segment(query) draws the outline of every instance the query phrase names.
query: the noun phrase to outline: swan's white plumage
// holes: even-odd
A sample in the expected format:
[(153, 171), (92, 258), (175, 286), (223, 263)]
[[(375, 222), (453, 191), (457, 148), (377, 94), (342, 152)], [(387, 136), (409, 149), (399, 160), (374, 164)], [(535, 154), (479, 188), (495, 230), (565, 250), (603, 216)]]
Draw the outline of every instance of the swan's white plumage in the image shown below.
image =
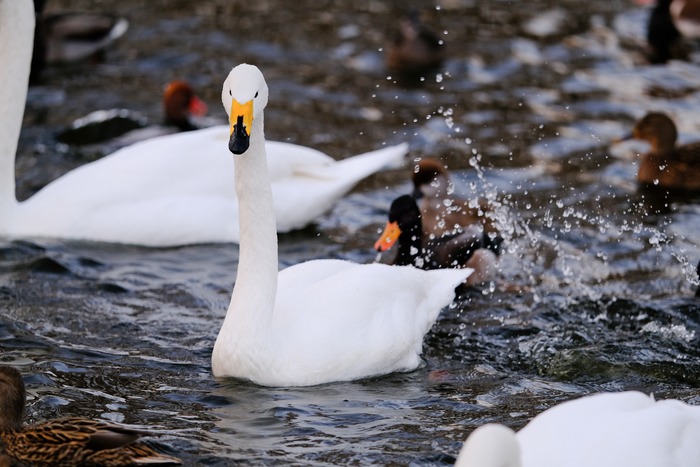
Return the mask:
[(414, 369), (419, 365), (423, 338), (438, 316), (441, 309), (454, 299), (454, 289), (472, 273), (469, 269), (420, 270), (412, 267), (397, 267), (379, 264), (360, 265), (343, 260), (317, 260), (299, 264), (277, 273), (277, 243), (271, 190), (267, 175), (262, 109), (253, 96), (267, 97), (267, 87), (259, 70), (251, 65), (240, 65), (233, 70), (224, 84), (222, 98), (225, 108), (232, 109), (232, 98), (242, 103), (254, 100), (256, 109), (250, 131), (250, 146), (243, 154), (235, 156), (236, 170), (235, 179), (241, 222), (241, 241), (238, 274), (230, 306), (214, 347), (211, 364), (215, 375), (242, 377), (262, 385), (277, 386), (296, 386), (348, 380)]
[[(0, 234), (17, 237), (42, 236), (161, 246), (208, 242), (236, 242), (239, 238), (237, 199), (232, 180), (234, 165), (226, 146), (230, 128), (223, 126), (155, 138), (124, 148), (98, 161), (79, 167), (49, 184), (25, 202), (17, 203), (14, 196), (14, 158), (27, 88), (33, 29), (33, 8), (31, 0), (0, 0), (0, 34), (6, 47), (0, 49), (0, 79), (6, 98), (0, 110), (0, 127), (4, 133), (5, 144), (0, 144), (0, 167), (5, 173), (0, 180)], [(325, 212), (361, 179), (387, 166), (400, 163), (407, 151), (407, 145), (394, 146), (337, 162), (319, 151), (289, 143), (267, 142), (267, 154), (279, 231), (284, 232), (304, 226)]]
[(475, 429), (467, 439), (455, 463), (455, 467), (521, 467), (521, 450), (515, 432), (511, 429), (503, 425), (490, 423)]
[[(234, 167), (231, 153), (227, 149), (229, 130), (225, 125), (212, 128), (154, 138), (122, 149), (100, 160), (80, 167), (49, 184), (18, 207), (15, 218), (8, 222), (7, 234), (19, 236), (48, 236), (161, 246), (208, 242), (239, 241), (237, 196), (232, 181)], [(270, 177), (278, 222), (278, 231), (285, 232), (304, 226), (331, 208), (333, 203), (351, 189), (357, 181), (374, 172), (401, 159), (407, 150), (405, 146), (394, 146), (337, 162), (328, 156), (312, 149), (281, 142), (267, 142), (268, 160), (272, 170)]]
[[(547, 410), (536, 417), (512, 439), (517, 439), (522, 455), (522, 467), (688, 467), (700, 465), (700, 407), (689, 405), (677, 400), (666, 400), (656, 401), (651, 397), (639, 392), (624, 392), (599, 394), (564, 403)], [(515, 467), (520, 464), (462, 463), (458, 462), (455, 467)], [(503, 449), (511, 442), (494, 442)], [(467, 449), (474, 444), (468, 442), (463, 449)]]

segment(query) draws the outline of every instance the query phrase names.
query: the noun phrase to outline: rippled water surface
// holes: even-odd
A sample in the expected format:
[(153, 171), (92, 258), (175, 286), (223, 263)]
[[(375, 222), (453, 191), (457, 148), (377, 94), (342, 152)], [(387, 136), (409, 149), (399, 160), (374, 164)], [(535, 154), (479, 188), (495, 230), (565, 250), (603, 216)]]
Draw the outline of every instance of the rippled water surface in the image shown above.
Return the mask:
[[(159, 122), (162, 86), (176, 77), (189, 80), (209, 106), (213, 120), (226, 118), (218, 104), (221, 82), (233, 65), (244, 61), (257, 64), (266, 75), (272, 97), (266, 113), (266, 137), (315, 147), (339, 159), (402, 140), (411, 143), (410, 160), (427, 156), (440, 158), (451, 168), (458, 193), (480, 193), (499, 209), (507, 245), (498, 279), (512, 288), (486, 286), (461, 297), (443, 314), (424, 342), (425, 367), (407, 374), (307, 388), (262, 388), (245, 382), (211, 377), (210, 356), (236, 277), (238, 245), (204, 245), (167, 249), (36, 239), (0, 242), (0, 349), (3, 361), (21, 368), (29, 391), (28, 422), (72, 414), (149, 427), (164, 434), (150, 443), (192, 465), (268, 464), (273, 465), (450, 465), (470, 430), (493, 420), (517, 429), (550, 405), (594, 392), (634, 389), (700, 404), (700, 315), (695, 297), (700, 211), (696, 200), (637, 190), (635, 154), (646, 149), (633, 143), (610, 146), (650, 109), (666, 111), (677, 121), (683, 142), (700, 138), (700, 66), (692, 62), (650, 67), (643, 62), (645, 11), (623, 0), (513, 2), (470, 0), (441, 0), (423, 11), (425, 20), (444, 39), (450, 57), (441, 70), (414, 84), (384, 71), (381, 52), (405, 7), (427, 8), (426, 2), (384, 1), (301, 1), (292, 9), (286, 1), (51, 1), (47, 9), (105, 11), (128, 17), (131, 29), (99, 62), (46, 69), (39, 85), (30, 89), (17, 161), (18, 196), (23, 200), (56, 176), (99, 156), (100, 149), (58, 144), (55, 135), (77, 118), (97, 109), (126, 108)], [(374, 261), (372, 247), (393, 198), (410, 191), (411, 163), (406, 168), (384, 172), (363, 182), (315, 225), (280, 237), (280, 268), (312, 258), (346, 258), (361, 262)]]

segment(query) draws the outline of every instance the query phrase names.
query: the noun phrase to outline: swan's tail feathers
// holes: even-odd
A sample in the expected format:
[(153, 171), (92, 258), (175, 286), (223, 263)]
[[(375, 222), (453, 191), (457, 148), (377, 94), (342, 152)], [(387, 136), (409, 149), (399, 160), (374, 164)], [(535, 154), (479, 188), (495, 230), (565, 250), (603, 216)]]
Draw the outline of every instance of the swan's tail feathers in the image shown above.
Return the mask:
[(374, 173), (385, 168), (397, 168), (402, 165), (409, 148), (408, 143), (403, 143), (398, 145), (388, 147), (347, 158), (343, 160), (325, 166), (303, 167), (295, 168), (295, 172), (299, 174), (324, 179), (332, 179), (338, 181), (345, 181), (351, 185)]
[(431, 311), (428, 312), (432, 321), (431, 325), (439, 314), (440, 310), (451, 303), (456, 297), (455, 289), (465, 282), (474, 271), (472, 268), (466, 268), (456, 269), (447, 268), (445, 269), (438, 269), (426, 271), (427, 275), (427, 281), (429, 286), (425, 288), (429, 291), (425, 303), (429, 303)]

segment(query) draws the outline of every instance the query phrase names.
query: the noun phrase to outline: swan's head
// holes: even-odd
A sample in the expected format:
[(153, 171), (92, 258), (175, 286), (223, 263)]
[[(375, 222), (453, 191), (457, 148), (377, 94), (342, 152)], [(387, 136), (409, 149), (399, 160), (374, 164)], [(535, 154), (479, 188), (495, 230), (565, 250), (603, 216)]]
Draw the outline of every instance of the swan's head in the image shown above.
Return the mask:
[(229, 149), (234, 154), (244, 154), (249, 147), (253, 120), (261, 117), (268, 100), (268, 88), (260, 70), (252, 65), (242, 64), (233, 68), (223, 85), (222, 96), (222, 102), (229, 115), (231, 128), (230, 133)]
[(455, 463), (455, 467), (521, 467), (521, 448), (514, 432), (509, 428), (499, 424), (486, 424), (473, 431), (464, 444)]

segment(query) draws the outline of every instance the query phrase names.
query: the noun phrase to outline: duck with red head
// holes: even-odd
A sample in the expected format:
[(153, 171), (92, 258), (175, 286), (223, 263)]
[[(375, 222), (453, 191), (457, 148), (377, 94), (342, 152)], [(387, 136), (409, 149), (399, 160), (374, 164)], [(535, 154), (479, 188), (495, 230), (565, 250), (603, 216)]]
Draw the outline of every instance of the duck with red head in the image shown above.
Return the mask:
[(21, 374), (15, 368), (3, 366), (0, 369), (0, 443), (2, 450), (0, 457), (0, 465), (13, 465), (13, 462), (40, 467), (86, 467), (103, 466), (108, 467), (146, 465), (177, 465), (182, 463), (177, 459), (159, 454), (149, 447), (136, 441), (141, 437), (149, 433), (110, 423), (78, 418), (68, 418), (52, 420), (31, 426), (24, 426), (23, 421), (26, 397), (26, 390)]
[(166, 124), (175, 126), (181, 131), (190, 131), (199, 128), (192, 123), (190, 116), (202, 117), (207, 114), (208, 109), (206, 105), (198, 98), (190, 84), (182, 80), (177, 80), (167, 84), (163, 97), (163, 104)]
[(202, 118), (208, 111), (207, 106), (198, 98), (190, 84), (181, 80), (176, 80), (166, 86), (163, 95), (163, 110), (164, 118), (163, 125), (147, 125), (147, 120), (139, 114), (126, 109), (97, 110), (73, 122), (71, 126), (57, 135), (57, 140), (69, 144), (88, 146), (83, 149), (83, 153), (97, 152), (107, 154), (129, 145), (155, 137), (200, 129), (191, 118)]

